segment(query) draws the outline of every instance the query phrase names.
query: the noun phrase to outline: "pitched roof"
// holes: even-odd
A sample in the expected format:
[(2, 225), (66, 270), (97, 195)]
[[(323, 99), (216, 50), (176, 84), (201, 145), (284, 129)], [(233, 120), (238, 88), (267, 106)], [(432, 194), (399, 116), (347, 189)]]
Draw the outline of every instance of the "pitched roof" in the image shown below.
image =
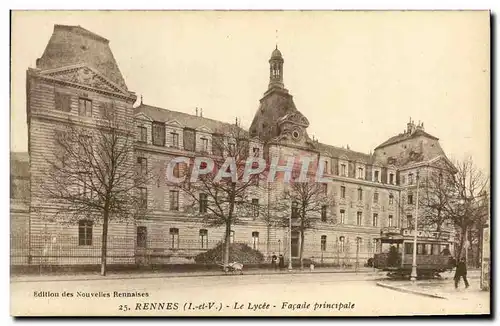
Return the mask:
[(85, 64), (97, 70), (102, 74), (121, 87), (127, 89), (125, 82), (109, 46), (109, 41), (102, 37), (79, 26), (54, 25), (54, 30), (41, 58), (38, 59), (36, 64), (38, 68), (43, 70), (59, 68), (80, 64)]
[(418, 129), (411, 133), (403, 133), (392, 137), (387, 140), (375, 148), (376, 149), (383, 147), (403, 141), (408, 139), (415, 138), (419, 136), (424, 136), (433, 139), (438, 140), (438, 138), (429, 134), (422, 130)]
[[(143, 113), (155, 121), (164, 122), (175, 120), (186, 127), (196, 129), (204, 126), (210, 129), (215, 133), (223, 133), (234, 129), (236, 125), (229, 123), (220, 121), (204, 117), (189, 114), (182, 112), (165, 109), (144, 104), (142, 104), (135, 108), (135, 113)], [(240, 132), (242, 132), (242, 136), (247, 136), (248, 132), (240, 127)]]
[(342, 156), (346, 156), (349, 160), (366, 162), (367, 163), (372, 163), (372, 155), (364, 153), (354, 151), (347, 149), (334, 146), (325, 144), (319, 142), (315, 142), (315, 146), (316, 145), (320, 151), (325, 152), (334, 157), (339, 158)]

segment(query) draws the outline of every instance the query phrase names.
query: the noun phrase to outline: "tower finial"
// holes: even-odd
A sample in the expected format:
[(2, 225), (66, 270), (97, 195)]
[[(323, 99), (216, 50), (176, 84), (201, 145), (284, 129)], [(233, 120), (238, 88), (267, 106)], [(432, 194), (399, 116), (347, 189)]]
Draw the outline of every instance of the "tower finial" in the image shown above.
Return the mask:
[(278, 31), (276, 28), (276, 36), (275, 34), (276, 40), (276, 49), (278, 49)]

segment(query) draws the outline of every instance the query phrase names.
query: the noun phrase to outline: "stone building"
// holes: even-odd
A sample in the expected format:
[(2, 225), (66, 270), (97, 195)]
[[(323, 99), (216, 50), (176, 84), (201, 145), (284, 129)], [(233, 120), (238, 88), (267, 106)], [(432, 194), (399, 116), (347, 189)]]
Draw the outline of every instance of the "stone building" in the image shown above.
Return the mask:
[[(213, 120), (202, 116), (201, 110), (194, 115), (170, 110), (141, 103), (135, 107), (136, 97), (127, 87), (109, 46), (109, 41), (81, 27), (56, 25), (46, 48), (36, 67), (27, 71), (27, 102), (31, 183), (30, 222), (25, 232), (31, 240), (29, 255), (31, 264), (98, 264), (100, 243), (100, 225), (69, 224), (57, 223), (51, 216), (55, 211), (43, 198), (38, 184), (47, 167), (45, 157), (54, 154), (54, 133), (58, 125), (66, 123), (68, 115), (77, 123), (90, 125), (99, 123), (103, 111), (111, 105), (137, 131), (134, 164), (144, 164), (160, 172), (172, 158), (178, 156), (192, 157), (200, 153), (212, 153), (213, 136), (230, 127), (232, 123)], [(384, 141), (369, 154), (321, 143), (308, 135), (309, 120), (295, 105), (291, 93), (285, 87), (283, 75), (285, 66), (282, 54), (276, 46), (269, 61), (269, 85), (262, 98), (248, 132), (250, 141), (249, 154), (268, 158), (310, 156), (317, 165), (320, 161), (325, 167), (324, 175), (331, 178), (325, 189), (330, 200), (313, 226), (305, 232), (304, 257), (331, 264), (353, 263), (356, 259), (361, 265), (374, 253), (377, 238), (384, 227), (405, 228), (411, 222), (415, 209), (414, 195), (417, 171), (422, 175), (435, 164), (448, 161), (437, 138), (425, 132), (423, 123), (408, 122), (404, 132)], [(195, 255), (208, 249), (223, 239), (225, 228), (212, 228), (205, 225), (199, 215), (187, 212), (184, 208), (185, 195), (159, 178), (150, 182), (144, 190), (150, 212), (142, 219), (110, 224), (110, 264), (191, 263)], [(288, 244), (291, 240), (292, 256), (297, 257), (301, 239), (298, 231), (267, 223), (257, 216), (232, 226), (231, 241), (246, 243), (268, 256), (271, 252), (288, 254)], [(279, 200), (284, 185), (274, 185), (256, 193), (255, 203), (266, 206), (269, 201)]]

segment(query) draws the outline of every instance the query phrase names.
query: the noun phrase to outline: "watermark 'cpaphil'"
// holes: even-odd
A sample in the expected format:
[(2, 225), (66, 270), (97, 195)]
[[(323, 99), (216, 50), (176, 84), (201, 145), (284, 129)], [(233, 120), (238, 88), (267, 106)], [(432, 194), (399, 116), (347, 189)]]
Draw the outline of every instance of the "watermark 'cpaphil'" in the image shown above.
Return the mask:
[(251, 177), (260, 175), (269, 182), (274, 182), (278, 180), (285, 183), (294, 182), (311, 182), (326, 183), (333, 180), (329, 177), (324, 175), (325, 171), (325, 165), (323, 161), (316, 162), (310, 157), (306, 156), (296, 157), (288, 157), (285, 163), (280, 163), (280, 157), (273, 157), (270, 162), (258, 157), (249, 157), (242, 163), (238, 163), (234, 157), (227, 156), (221, 164), (217, 165), (213, 158), (207, 157), (197, 157), (193, 158), (185, 157), (174, 157), (167, 165), (166, 174), (166, 178), (169, 183), (177, 184), (185, 182), (188, 174), (181, 176), (175, 174), (175, 169), (182, 164), (190, 171), (189, 176), (189, 181), (193, 183), (198, 181), (201, 176), (212, 177), (214, 182), (219, 182), (224, 179), (231, 179), (232, 182), (248, 182)]

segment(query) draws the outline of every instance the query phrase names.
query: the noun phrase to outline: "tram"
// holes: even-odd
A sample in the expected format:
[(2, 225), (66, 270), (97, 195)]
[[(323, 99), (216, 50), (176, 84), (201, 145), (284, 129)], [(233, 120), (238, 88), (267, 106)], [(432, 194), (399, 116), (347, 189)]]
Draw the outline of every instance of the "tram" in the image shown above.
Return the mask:
[[(377, 242), (376, 252), (373, 258), (373, 267), (388, 272), (387, 276), (392, 277), (409, 277), (411, 273), (413, 260), (414, 236), (414, 230), (394, 228), (383, 228)], [(455, 262), (450, 249), (452, 244), (449, 232), (445, 232), (419, 231), (417, 235), (417, 253), (416, 258), (418, 278), (426, 278), (439, 277), (439, 274), (455, 267)]]

